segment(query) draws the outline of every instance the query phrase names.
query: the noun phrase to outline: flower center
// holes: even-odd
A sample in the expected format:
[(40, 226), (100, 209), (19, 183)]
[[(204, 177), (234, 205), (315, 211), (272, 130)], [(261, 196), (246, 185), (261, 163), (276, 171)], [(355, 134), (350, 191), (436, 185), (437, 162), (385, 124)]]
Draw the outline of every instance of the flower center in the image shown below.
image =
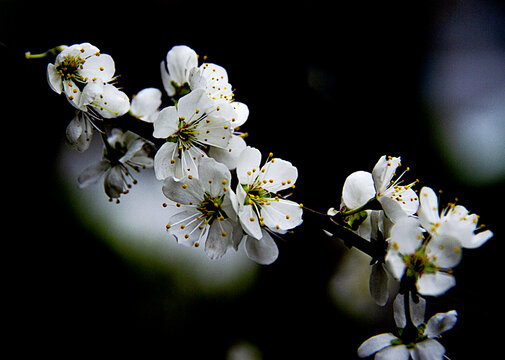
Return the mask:
[(171, 135), (167, 139), (168, 142), (173, 142), (178, 144), (179, 151), (188, 150), (191, 146), (198, 145), (198, 141), (196, 141), (196, 136), (200, 134), (197, 130), (197, 122), (187, 123), (183, 121), (182, 117), (179, 122), (179, 126), (178, 131)]
[(229, 217), (227, 215), (222, 208), (223, 198), (224, 200), (224, 195), (214, 197), (207, 193), (204, 193), (204, 200), (198, 205), (197, 210), (200, 211), (205, 218), (205, 224), (212, 224), (213, 221), (217, 219), (223, 220)]
[(403, 260), (406, 266), (406, 276), (412, 278), (416, 278), (424, 273), (432, 273), (436, 272), (437, 268), (430, 260), (430, 258), (426, 255), (423, 246), (414, 253), (409, 255), (403, 255)]
[(82, 69), (82, 65), (84, 64), (85, 60), (78, 56), (77, 57), (67, 56), (56, 68), (56, 70), (64, 80), (81, 80), (81, 75), (79, 75), (79, 69)]

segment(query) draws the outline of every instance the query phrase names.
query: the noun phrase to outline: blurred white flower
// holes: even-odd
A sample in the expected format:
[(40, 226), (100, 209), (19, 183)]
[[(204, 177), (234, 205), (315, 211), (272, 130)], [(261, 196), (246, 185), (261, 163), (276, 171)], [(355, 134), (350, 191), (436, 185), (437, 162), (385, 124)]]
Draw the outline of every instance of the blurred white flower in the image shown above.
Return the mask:
[(436, 339), (440, 337), (442, 333), (453, 328), (457, 321), (457, 312), (453, 310), (446, 313), (438, 313), (429, 319), (428, 323), (424, 324), (425, 300), (420, 298), (418, 303), (415, 303), (409, 296), (410, 318), (411, 323), (415, 326), (417, 331), (408, 335), (405, 329), (407, 325), (404, 303), (404, 295), (398, 295), (394, 303), (394, 316), (396, 324), (399, 330), (397, 335), (390, 333), (385, 333), (374, 336), (365, 341), (358, 349), (358, 356), (362, 357), (367, 357), (375, 354), (375, 359), (388, 360), (407, 360), (411, 358), (415, 360), (442, 360), (445, 353), (445, 349)]
[(419, 219), (422, 225), (430, 234), (433, 238), (444, 237), (452, 237), (459, 241), (462, 247), (467, 248), (478, 248), (494, 235), (491, 231), (487, 230), (476, 233), (478, 220), (478, 215), (470, 213), (464, 206), (451, 204), (439, 213), (439, 207), (437, 195), (430, 187), (422, 187), (420, 195)]
[(149, 146), (144, 139), (129, 131), (124, 133), (118, 129), (113, 129), (111, 134), (107, 139), (105, 146), (102, 160), (95, 164), (85, 169), (78, 177), (78, 182), (80, 187), (84, 187), (97, 182), (104, 174), (104, 186), (105, 192), (111, 199), (119, 199), (120, 195), (128, 193), (131, 186), (137, 182), (130, 171), (131, 169), (137, 172), (148, 167), (152, 167), (153, 161), (150, 155)]
[(406, 217), (399, 220), (391, 230), (391, 235), (388, 240), (389, 244), (386, 260), (387, 267), (391, 274), (399, 281), (404, 277), (415, 284), (418, 292), (422, 295), (439, 296), (455, 285), (455, 279), (450, 270), (461, 261), (461, 248), (459, 242), (452, 237), (438, 237), (425, 240), (423, 235), (424, 231), (421, 227), (417, 218)]

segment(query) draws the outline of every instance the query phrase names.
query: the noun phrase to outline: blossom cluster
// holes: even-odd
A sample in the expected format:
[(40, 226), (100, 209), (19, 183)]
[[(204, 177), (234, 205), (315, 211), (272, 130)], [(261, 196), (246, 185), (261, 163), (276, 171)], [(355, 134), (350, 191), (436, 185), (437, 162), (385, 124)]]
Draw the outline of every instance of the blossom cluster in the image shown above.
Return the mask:
[[(167, 231), (174, 235), (180, 244), (197, 247), (204, 244), (205, 253), (212, 259), (220, 258), (231, 248), (237, 250), (242, 241), (248, 257), (261, 264), (270, 264), (278, 258), (278, 249), (273, 237), (284, 234), (302, 223), (302, 206), (283, 197), (282, 191), (294, 187), (298, 174), (297, 169), (290, 162), (269, 155), (265, 162), (261, 163), (261, 151), (247, 145), (239, 128), (248, 120), (249, 110), (246, 104), (236, 101), (226, 70), (221, 66), (210, 63), (198, 64), (199, 58), (196, 52), (188, 46), (174, 46), (161, 63), (161, 78), (165, 93), (171, 100), (171, 105), (163, 106), (163, 91), (152, 87), (141, 90), (130, 101), (127, 95), (114, 86), (116, 80), (114, 62), (110, 55), (103, 54), (93, 45), (86, 43), (62, 47), (53, 64), (48, 64), (47, 73), (49, 85), (57, 94), (63, 94), (76, 109), (76, 115), (67, 128), (67, 142), (78, 151), (87, 151), (94, 131), (101, 133), (104, 149), (102, 160), (84, 170), (77, 180), (82, 188), (103, 178), (106, 196), (117, 201), (136, 183), (133, 173), (152, 166), (167, 201), (163, 204), (167, 211)], [(107, 124), (108, 119), (118, 118), (129, 115), (151, 127), (152, 139), (143, 138), (130, 130)]]
[[(167, 220), (166, 229), (182, 245), (202, 248), (210, 259), (220, 259), (231, 249), (237, 250), (241, 244), (249, 258), (260, 264), (271, 264), (278, 258), (279, 252), (275, 239), (302, 224), (303, 206), (289, 199), (285, 192), (293, 188), (298, 177), (298, 170), (292, 163), (269, 154), (264, 160), (260, 150), (247, 144), (240, 128), (248, 121), (249, 109), (245, 103), (237, 101), (226, 70), (217, 64), (204, 62), (200, 64), (197, 52), (184, 44), (170, 49), (160, 67), (163, 90), (152, 87), (141, 90), (131, 100), (117, 85), (114, 60), (89, 43), (59, 46), (41, 55), (55, 54), (55, 61), (47, 65), (47, 77), (50, 88), (65, 97), (77, 113), (66, 129), (66, 142), (77, 151), (87, 151), (94, 133), (100, 133), (103, 145), (103, 155), (101, 160), (85, 169), (78, 178), (79, 186), (84, 187), (103, 179), (105, 194), (113, 201), (126, 194), (137, 181), (133, 175), (147, 168), (153, 168), (154, 174), (166, 199), (163, 205)], [(415, 190), (418, 180), (406, 184), (404, 177), (409, 168), (397, 176), (401, 163), (400, 157), (381, 156), (371, 172), (358, 170), (347, 177), (343, 185), (340, 205), (323, 213), (311, 210), (320, 216), (328, 235), (341, 238), (348, 246), (354, 246), (371, 256), (370, 293), (378, 305), (385, 305), (389, 300), (390, 279), (399, 283), (398, 292), (393, 303), (394, 316), (397, 327), (394, 332), (377, 335), (365, 341), (357, 350), (360, 357), (375, 355), (376, 359), (442, 359), (446, 350), (438, 341), (440, 334), (452, 328), (457, 320), (457, 312), (438, 313), (424, 323), (426, 297), (440, 296), (456, 285), (453, 269), (460, 263), (464, 249), (476, 249), (494, 235), (478, 223), (479, 217), (458, 204), (450, 204), (440, 209), (438, 195), (428, 186)], [(144, 129), (142, 136), (122, 118), (127, 116)], [(163, 101), (163, 97), (169, 97), (169, 104)]]
[[(424, 325), (425, 296), (441, 296), (457, 283), (452, 270), (462, 260), (462, 249), (475, 249), (492, 237), (493, 233), (478, 226), (478, 215), (470, 213), (463, 205), (451, 204), (439, 211), (439, 199), (431, 187), (423, 186), (418, 194), (413, 189), (417, 181), (404, 185), (402, 178), (409, 168), (396, 178), (396, 172), (401, 165), (399, 157), (382, 156), (371, 172), (357, 171), (348, 176), (343, 186), (340, 210), (331, 207), (328, 211), (334, 223), (339, 223), (374, 244), (372, 256), (372, 269), (370, 279), (370, 293), (378, 305), (385, 305), (389, 297), (388, 278), (392, 278), (400, 283), (394, 306), (397, 334), (382, 334), (365, 341), (357, 352), (362, 358), (377, 353), (376, 359), (406, 359), (410, 356), (415, 359), (441, 359), (446, 350), (436, 339), (443, 331), (452, 328), (456, 321), (456, 311), (436, 315)], [(412, 318), (407, 321), (405, 313), (407, 309)], [(404, 297), (411, 299), (404, 302)]]

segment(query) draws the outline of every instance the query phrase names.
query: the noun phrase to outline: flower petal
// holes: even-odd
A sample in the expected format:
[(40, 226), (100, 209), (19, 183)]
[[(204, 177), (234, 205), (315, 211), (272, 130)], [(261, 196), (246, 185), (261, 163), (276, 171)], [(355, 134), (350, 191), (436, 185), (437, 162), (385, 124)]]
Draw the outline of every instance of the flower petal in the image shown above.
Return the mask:
[(430, 338), (438, 337), (444, 332), (453, 328), (457, 321), (457, 311), (453, 310), (445, 313), (438, 313), (431, 317), (426, 326), (424, 334)]
[(420, 200), (420, 204), (418, 212), (419, 219), (423, 227), (431, 233), (431, 229), (432, 225), (440, 222), (440, 220), (437, 195), (435, 193), (431, 188), (427, 187), (422, 187), (419, 198)]
[(431, 258), (433, 263), (442, 268), (449, 269), (457, 265), (461, 261), (462, 255), (461, 245), (459, 241), (455, 237), (444, 235), (434, 235), (431, 239), (427, 246), (426, 250), (427, 254)]
[(237, 135), (232, 135), (228, 144), (226, 148), (210, 147), (208, 155), (213, 158), (219, 162), (224, 164), (231, 170), (235, 169), (237, 165), (241, 152), (248, 146), (242, 137)]
[(133, 115), (141, 120), (148, 122), (154, 122), (154, 116), (161, 105), (162, 101), (161, 99), (162, 95), (161, 91), (156, 88), (146, 88), (137, 93), (132, 99), (131, 104), (130, 110)]
[(154, 129), (153, 134), (154, 137), (162, 139), (165, 139), (176, 132), (177, 132), (179, 124), (179, 118), (177, 110), (175, 106), (169, 106), (160, 111), (158, 115), (153, 124)]
[(208, 113), (213, 109), (212, 102), (206, 95), (204, 89), (197, 89), (180, 98), (177, 104), (177, 109), (179, 118), (183, 118), (186, 123), (190, 123), (191, 121), (195, 121), (204, 115), (204, 113)]
[(233, 227), (230, 221), (225, 221), (217, 220), (210, 226), (210, 230), (205, 244), (205, 251), (207, 255), (210, 259), (218, 259), (222, 257), (226, 252), (229, 248), (233, 246)]
[(262, 232), (262, 236), (259, 240), (249, 236), (246, 237), (245, 246), (245, 251), (248, 257), (259, 264), (266, 265), (273, 263), (277, 259), (279, 251), (277, 246), (274, 241), (268, 233), (264, 229)]
[(50, 63), (47, 68), (47, 79), (50, 86), (52, 90), (59, 94), (61, 94), (63, 90), (62, 79), (60, 75), (56, 70), (56, 69), (55, 65)]
[(252, 184), (254, 180), (257, 176), (260, 168), (261, 156), (261, 152), (257, 149), (252, 147), (248, 147), (242, 151), (238, 160), (236, 172), (240, 184)]
[(288, 188), (295, 184), (298, 176), (298, 170), (288, 161), (280, 159), (274, 158), (263, 166), (259, 173), (258, 180), (264, 182), (262, 188), (270, 192), (275, 193)]
[(110, 84), (105, 84), (103, 87), (103, 92), (97, 97), (94, 100), (91, 104), (96, 111), (102, 116), (107, 119), (119, 117), (127, 113), (130, 107), (129, 97), (123, 92), (118, 89), (114, 86)]
[(410, 254), (414, 253), (421, 244), (422, 240), (422, 234), (423, 230), (419, 225), (417, 218), (403, 217), (395, 224), (391, 230), (391, 235), (389, 240), (390, 246), (391, 246), (402, 254)]
[(456, 284), (455, 277), (449, 274), (440, 271), (435, 273), (426, 273), (422, 274), (418, 280), (416, 285), (418, 290), (421, 295), (430, 296), (438, 296), (444, 293)]
[(363, 171), (357, 171), (347, 177), (344, 183), (342, 194), (342, 198), (345, 205), (348, 209), (355, 209), (364, 205), (376, 195), (372, 175), (371, 173)]
[(249, 236), (254, 238), (258, 240), (263, 237), (262, 231), (258, 217), (252, 205), (245, 205), (240, 207), (239, 208), (238, 216), (243, 229)]
[(95, 53), (87, 58), (82, 66), (82, 70), (80, 72), (84, 79), (91, 79), (96, 78), (106, 83), (112, 80), (115, 72), (115, 66), (113, 58), (109, 55), (105, 54)]
[(383, 155), (376, 164), (372, 172), (373, 180), (376, 193), (380, 195), (391, 185), (391, 181), (401, 161), (400, 157), (387, 157)]
[(122, 193), (123, 195), (125, 188), (125, 182), (120, 166), (115, 166), (105, 173), (104, 181), (104, 185), (105, 193), (111, 198), (119, 198)]
[(376, 335), (368, 339), (360, 345), (357, 351), (359, 357), (367, 357), (383, 349), (391, 346), (391, 341), (399, 339), (391, 333), (385, 333), (383, 334)]
[(369, 287), (371, 295), (374, 300), (378, 305), (382, 306), (386, 305), (389, 297), (388, 284), (388, 275), (383, 263), (378, 262), (372, 266), (371, 274), (369, 281)]
[[(166, 59), (166, 63), (170, 80), (173, 81), (180, 86), (188, 81), (189, 72), (192, 68), (197, 67), (198, 63), (198, 57), (195, 51), (189, 47), (184, 45), (178, 45), (173, 47), (167, 54)], [(170, 96), (174, 95), (169, 93), (168, 95)]]
[(433, 339), (428, 339), (416, 344), (414, 348), (410, 352), (413, 359), (416, 360), (438, 360), (442, 359), (445, 352), (445, 348), (437, 341)]
[(274, 232), (280, 232), (284, 233), (285, 231), (296, 227), (302, 223), (302, 216), (303, 210), (301, 206), (293, 201), (282, 199), (274, 200), (275, 199), (266, 203), (261, 209), (261, 215), (264, 219), (264, 224)]
[(80, 189), (86, 187), (89, 185), (97, 182), (105, 172), (112, 164), (107, 160), (103, 160), (86, 168), (78, 177), (78, 181)]
[(408, 360), (410, 356), (410, 354), (408, 348), (404, 345), (394, 345), (396, 346), (391, 346), (384, 349), (378, 352), (375, 357), (375, 360)]

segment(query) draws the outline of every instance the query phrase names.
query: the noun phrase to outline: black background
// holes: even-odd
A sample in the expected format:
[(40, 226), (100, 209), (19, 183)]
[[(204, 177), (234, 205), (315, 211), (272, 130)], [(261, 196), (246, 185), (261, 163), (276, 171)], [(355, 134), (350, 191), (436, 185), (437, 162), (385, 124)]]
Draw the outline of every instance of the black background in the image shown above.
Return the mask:
[[(391, 331), (392, 321), (378, 328), (355, 322), (328, 299), (327, 283), (345, 249), (320, 234), (316, 219), (306, 212), (304, 224), (285, 242), (279, 242), (280, 258), (272, 265), (262, 267), (255, 285), (244, 294), (230, 299), (199, 295), (186, 300), (173, 290), (171, 277), (128, 263), (96, 237), (72, 215), (59, 187), (55, 159), (73, 109), (47, 86), (45, 70), (49, 59), (25, 61), (24, 51), (42, 52), (57, 45), (90, 42), (114, 58), (124, 91), (130, 95), (148, 86), (162, 88), (158, 65), (172, 46), (184, 43), (227, 69), (237, 99), (247, 104), (251, 112), (244, 130), (249, 132), (248, 144), (292, 162), (300, 172), (294, 199), (321, 211), (338, 204), (344, 178), (355, 170), (370, 170), (382, 154), (400, 155), (421, 183), (443, 191), (449, 200), (458, 197), (463, 205), (480, 215), (496, 236), (479, 250), (465, 252), (462, 263), (455, 269), (458, 285), (441, 298), (429, 301), (429, 312), (457, 310), (460, 316), (456, 327), (441, 339), (451, 359), (466, 359), (477, 353), (488, 359), (499, 353), (499, 329), (502, 325), (502, 228), (503, 183), (480, 187), (468, 185), (448, 169), (433, 137), (429, 109), (424, 106), (419, 89), (424, 61), (431, 48), (438, 17), (457, 16), (459, 2), (418, 1), (410, 2), (340, 2), (336, 4), (312, 2), (262, 3), (251, 5), (146, 0), (139, 2), (88, 2), (0, 1), (1, 106), (4, 153), (2, 176), (4, 214), (2, 245), (2, 323), (4, 342), (21, 357), (25, 355), (62, 357), (138, 354), (140, 358), (224, 359), (228, 348), (243, 338), (257, 345), (265, 359), (353, 359), (361, 342), (374, 334)], [(308, 74), (315, 69), (325, 75), (324, 89), (308, 86)]]

